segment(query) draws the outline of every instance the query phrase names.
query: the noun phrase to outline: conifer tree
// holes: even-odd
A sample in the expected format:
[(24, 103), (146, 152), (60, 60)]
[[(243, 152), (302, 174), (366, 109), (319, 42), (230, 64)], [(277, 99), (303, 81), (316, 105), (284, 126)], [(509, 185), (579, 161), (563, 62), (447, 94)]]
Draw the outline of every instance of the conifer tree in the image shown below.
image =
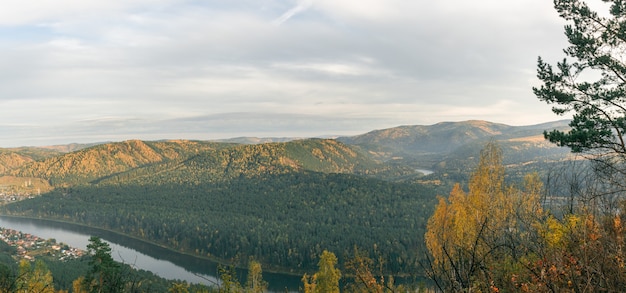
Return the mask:
[(606, 153), (623, 157), (626, 153), (626, 2), (619, 0), (603, 0), (607, 5), (607, 13), (600, 14), (594, 11), (583, 0), (554, 0), (554, 6), (561, 17), (569, 23), (565, 27), (565, 34), (570, 44), (564, 51), (566, 57), (554, 66), (539, 57), (537, 75), (543, 84), (533, 89), (535, 94), (540, 100), (553, 105), (553, 112), (559, 115), (573, 112), (573, 119), (570, 123), (571, 130), (566, 132), (557, 130), (545, 133), (545, 137), (561, 146), (570, 147), (573, 152), (583, 152)]
[(122, 292), (125, 286), (124, 277), (121, 271), (121, 267), (118, 263), (114, 261), (111, 255), (111, 249), (108, 243), (104, 242), (98, 237), (92, 236), (89, 240), (90, 243), (87, 246), (88, 253), (91, 258), (89, 262), (90, 269), (87, 275), (83, 281), (84, 287), (90, 292), (112, 292)]

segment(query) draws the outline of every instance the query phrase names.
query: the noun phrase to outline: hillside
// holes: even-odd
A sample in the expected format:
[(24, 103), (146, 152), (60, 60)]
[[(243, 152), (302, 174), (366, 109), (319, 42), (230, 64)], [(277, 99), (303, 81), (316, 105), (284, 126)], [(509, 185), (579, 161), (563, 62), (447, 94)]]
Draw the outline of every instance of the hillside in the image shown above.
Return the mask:
[[(503, 148), (507, 165), (523, 165), (535, 161), (559, 160), (569, 153), (567, 149), (557, 147), (542, 138), (543, 130), (566, 129), (567, 120), (528, 126), (513, 126), (476, 120), (461, 122), (444, 122), (427, 126), (423, 125), (403, 126), (374, 131), (351, 137), (341, 137), (336, 140), (350, 147), (350, 154), (329, 145), (330, 140), (325, 140), (328, 153), (320, 152), (323, 148), (308, 146), (301, 141), (310, 143), (316, 140), (298, 140), (291, 138), (237, 138), (223, 142), (177, 141), (161, 141), (157, 142), (131, 141), (101, 144), (74, 144), (36, 148), (0, 149), (0, 174), (22, 177), (42, 178), (54, 185), (68, 185), (100, 180), (150, 165), (167, 163), (172, 164), (208, 151), (207, 156), (214, 156), (222, 160), (234, 160), (228, 164), (231, 171), (238, 168), (246, 168), (234, 156), (247, 156), (249, 151), (261, 151), (253, 156), (266, 158), (276, 166), (270, 168), (282, 168), (289, 165), (306, 170), (325, 172), (360, 173), (377, 174), (384, 178), (393, 179), (407, 175), (409, 169), (415, 168), (443, 171), (449, 166), (464, 164), (480, 150), (487, 140), (497, 140)], [(387, 161), (392, 167), (371, 163), (375, 160)], [(334, 157), (329, 154), (342, 152), (342, 156)], [(350, 159), (356, 152), (360, 152), (357, 159)], [(260, 145), (260, 148), (241, 145)], [(231, 149), (220, 153), (216, 152), (222, 149)], [(388, 168), (383, 176), (382, 168)], [(220, 169), (213, 165), (214, 170)]]
[(190, 156), (184, 160), (174, 160), (157, 164), (150, 164), (104, 177), (91, 183), (110, 184), (122, 182), (132, 182), (140, 184), (189, 183), (215, 182), (239, 178), (251, 178), (261, 176), (301, 172), (338, 173), (383, 177), (399, 173), (411, 171), (397, 167), (392, 167), (372, 159), (358, 150), (333, 140), (315, 139), (290, 141), (286, 143), (276, 143), (245, 145), (233, 145), (216, 149), (206, 150)]
[(16, 168), (20, 167), (25, 164), (40, 160), (57, 156), (62, 153), (58, 151), (53, 149), (40, 148), (34, 147), (23, 147), (21, 148), (0, 149), (0, 174)]
[(59, 151), (32, 147), (21, 147), (23, 148), (0, 149), (0, 201), (11, 201), (18, 200), (41, 194), (52, 190), (48, 180), (36, 177), (22, 176), (6, 176), (10, 171), (18, 169), (25, 165), (34, 163), (38, 160), (42, 160), (60, 155)]
[[(387, 166), (370, 158), (354, 148), (333, 140), (311, 139), (279, 143), (240, 145), (187, 142), (146, 142), (134, 141), (101, 145), (26, 165), (19, 172), (46, 170), (66, 171), (53, 179), (61, 182), (55, 190), (39, 197), (7, 205), (1, 209), (4, 214), (59, 219), (122, 232), (182, 251), (226, 261), (247, 260), (251, 255), (273, 269), (300, 273), (315, 267), (317, 256), (326, 248), (343, 255), (351, 252), (355, 245), (361, 246), (375, 257), (378, 253), (390, 259), (386, 270), (397, 272), (413, 271), (426, 220), (436, 199), (431, 189), (415, 184), (389, 182), (358, 174), (388, 172)], [(46, 176), (55, 173), (31, 173)], [(87, 175), (81, 177), (81, 167)]]
[[(543, 130), (566, 126), (565, 122), (519, 127), (480, 121), (441, 123), (429, 126), (404, 126), (338, 139), (310, 139), (263, 143), (259, 140), (246, 144), (199, 141), (129, 141), (99, 144), (66, 152), (61, 148), (47, 149), (37, 156), (7, 150), (0, 186), (24, 185), (43, 196), (3, 205), (1, 213), (14, 215), (61, 219), (125, 233), (178, 250), (223, 261), (242, 261), (251, 256), (275, 270), (301, 272), (315, 267), (315, 259), (323, 249), (332, 249), (339, 255), (348, 255), (356, 244), (377, 258), (380, 253), (387, 261), (386, 270), (396, 273), (414, 272), (426, 222), (434, 206), (436, 195), (449, 193), (451, 184), (464, 181), (474, 166), (480, 150), (487, 141), (495, 140), (502, 146), (511, 177), (544, 169), (567, 156), (568, 150), (556, 147), (542, 138)], [(428, 169), (435, 173), (424, 175), (415, 169)]]
[(357, 146), (377, 158), (387, 161), (395, 161), (395, 164), (445, 172), (450, 167), (458, 169), (460, 164), (466, 165), (472, 162), (484, 144), (492, 140), (500, 144), (505, 154), (505, 164), (520, 165), (536, 162), (542, 162), (560, 160), (566, 157), (569, 153), (568, 149), (558, 147), (542, 138), (544, 130), (561, 129), (567, 129), (569, 121), (558, 121), (536, 125), (522, 126), (512, 126), (484, 121), (473, 120), (461, 122), (445, 122), (429, 125), (401, 126), (387, 129), (371, 131), (365, 134), (349, 137), (341, 137), (336, 140), (347, 144)]
[[(365, 134), (349, 137), (341, 137), (337, 140), (350, 145), (358, 145), (378, 156), (388, 159), (394, 157), (413, 157), (431, 154), (441, 156), (452, 152), (461, 147), (471, 143), (482, 142), (493, 139), (499, 141), (512, 141), (516, 139), (529, 142), (523, 138), (539, 136), (545, 130), (566, 128), (568, 122), (564, 121), (528, 126), (512, 126), (484, 121), (473, 120), (462, 122), (444, 122), (426, 126), (422, 125), (404, 126), (372, 131)], [(529, 141), (537, 141), (533, 139)]]
[(61, 153), (35, 161), (18, 153), (7, 152), (6, 166), (3, 170), (3, 174), (17, 177), (40, 178), (48, 181), (54, 186), (67, 186), (99, 182), (108, 178), (127, 178), (143, 173), (145, 169), (164, 171), (171, 169), (190, 168), (199, 164), (203, 166), (196, 172), (223, 176), (255, 175), (265, 173), (283, 173), (289, 171), (305, 170), (329, 173), (374, 173), (384, 171), (386, 167), (355, 149), (333, 140), (311, 139), (290, 141), (286, 143), (272, 143), (248, 145), (226, 143), (191, 141), (162, 141), (152, 142), (136, 140), (98, 145), (67, 153)]
[(382, 153), (383, 156), (400, 156), (410, 155), (416, 153), (442, 153), (449, 152), (466, 143), (500, 135), (510, 130), (511, 126), (483, 121), (469, 121), (465, 122), (444, 122), (428, 126), (417, 125), (411, 126), (402, 126), (386, 129), (372, 131), (368, 133), (351, 137), (342, 137), (337, 139), (347, 144), (364, 146), (370, 148), (377, 153)]
[[(212, 180), (264, 174), (277, 174), (295, 171), (306, 171), (368, 175), (387, 180), (405, 180), (439, 185), (448, 188), (447, 184), (463, 181), (476, 162), (480, 149), (489, 140), (496, 140), (503, 147), (505, 162), (513, 176), (550, 169), (550, 165), (568, 157), (570, 151), (543, 140), (542, 131), (554, 129), (566, 129), (568, 121), (560, 121), (528, 126), (514, 126), (474, 120), (462, 122), (444, 122), (432, 125), (401, 126), (388, 129), (378, 130), (351, 137), (341, 137), (336, 140), (320, 139), (260, 138), (240, 138), (231, 140), (245, 144), (201, 141), (130, 141), (102, 144), (57, 146), (42, 148), (0, 149), (0, 174), (20, 178), (34, 178), (43, 180), (52, 186), (65, 186), (112, 181), (143, 180), (160, 180), (168, 182), (172, 176), (192, 178), (199, 182), (208, 178)], [(185, 175), (176, 175), (184, 169), (195, 169)], [(45, 186), (38, 186), (27, 193), (31, 194), (38, 188), (49, 189)], [(420, 170), (425, 170), (428, 178), (424, 178)]]
[(63, 153), (41, 160), (21, 164), (16, 168), (4, 171), (5, 175), (10, 175), (20, 177), (26, 177), (41, 178), (47, 180), (54, 186), (68, 186), (74, 184), (81, 184), (151, 164), (155, 164), (184, 159), (198, 152), (228, 146), (216, 143), (189, 141), (178, 141), (146, 142), (134, 140), (115, 143), (102, 144), (67, 153)]
[(0, 173), (4, 173), (10, 170), (18, 168), (28, 163), (34, 162), (34, 159), (32, 157), (16, 152), (2, 151), (0, 154)]

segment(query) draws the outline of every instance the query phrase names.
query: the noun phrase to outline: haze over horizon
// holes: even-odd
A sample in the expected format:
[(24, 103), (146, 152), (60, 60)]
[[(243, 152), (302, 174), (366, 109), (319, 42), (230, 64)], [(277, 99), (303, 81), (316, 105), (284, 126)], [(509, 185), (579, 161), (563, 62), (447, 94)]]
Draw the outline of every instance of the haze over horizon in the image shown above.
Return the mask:
[(284, 1), (266, 0), (207, 1), (139, 0), (122, 1), (38, 0), (15, 0), (4, 3), (0, 16), (0, 147), (34, 146), (134, 139), (216, 139), (246, 136), (269, 137), (308, 137), (324, 135), (350, 135), (402, 125), (428, 125), (444, 121), (484, 120), (512, 125), (531, 125), (568, 118), (554, 115), (549, 106), (537, 100), (530, 89), (539, 82), (536, 77), (536, 60), (539, 55), (550, 62), (562, 59), (562, 50), (567, 45), (563, 32), (564, 23), (553, 9), (551, 1), (536, 0), (482, 1), (478, 3), (456, 0), (434, 2), (430, 1), (370, 0), (361, 1), (301, 0)]

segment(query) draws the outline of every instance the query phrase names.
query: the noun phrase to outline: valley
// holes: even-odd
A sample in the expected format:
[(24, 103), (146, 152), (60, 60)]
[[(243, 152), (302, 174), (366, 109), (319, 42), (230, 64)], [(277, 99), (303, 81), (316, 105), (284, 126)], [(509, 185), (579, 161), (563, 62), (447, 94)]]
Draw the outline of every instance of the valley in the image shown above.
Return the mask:
[(265, 270), (298, 275), (314, 270), (321, 252), (328, 249), (336, 254), (341, 268), (357, 246), (373, 259), (386, 259), (383, 270), (389, 275), (421, 277), (422, 273), (418, 263), (423, 252), (426, 222), (432, 214), (438, 195), (447, 195), (456, 182), (466, 182), (470, 171), (476, 166), (480, 150), (486, 142), (495, 141), (503, 148), (508, 181), (520, 183), (523, 174), (534, 172), (545, 174), (554, 164), (568, 159), (569, 150), (557, 147), (541, 138), (544, 130), (566, 129), (567, 121), (528, 126), (511, 126), (481, 121), (440, 123), (428, 126), (406, 126), (370, 132), (362, 135), (332, 139), (239, 139), (222, 142), (173, 140), (169, 141), (130, 141), (61, 147), (3, 149), (0, 153), (0, 187), (29, 195), (5, 202), (0, 208), (0, 213), (6, 215), (59, 220), (115, 231), (182, 252), (244, 268), (251, 257), (262, 263)]

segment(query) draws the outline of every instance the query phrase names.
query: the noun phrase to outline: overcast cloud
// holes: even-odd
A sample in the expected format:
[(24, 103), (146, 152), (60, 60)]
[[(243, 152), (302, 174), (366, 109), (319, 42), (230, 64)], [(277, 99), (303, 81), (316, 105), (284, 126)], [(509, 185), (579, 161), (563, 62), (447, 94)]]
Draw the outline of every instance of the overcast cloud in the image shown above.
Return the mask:
[(550, 112), (550, 106), (536, 100), (531, 88), (538, 83), (535, 73), (537, 55), (556, 62), (566, 44), (561, 21), (548, 0), (442, 0), (438, 1), (374, 0), (205, 0), (201, 1), (167, 0), (4, 0), (0, 16), (0, 147), (140, 139), (165, 139), (176, 138), (211, 139), (244, 136), (288, 136), (345, 135), (401, 125), (479, 119), (514, 125), (526, 125), (561, 119)]

